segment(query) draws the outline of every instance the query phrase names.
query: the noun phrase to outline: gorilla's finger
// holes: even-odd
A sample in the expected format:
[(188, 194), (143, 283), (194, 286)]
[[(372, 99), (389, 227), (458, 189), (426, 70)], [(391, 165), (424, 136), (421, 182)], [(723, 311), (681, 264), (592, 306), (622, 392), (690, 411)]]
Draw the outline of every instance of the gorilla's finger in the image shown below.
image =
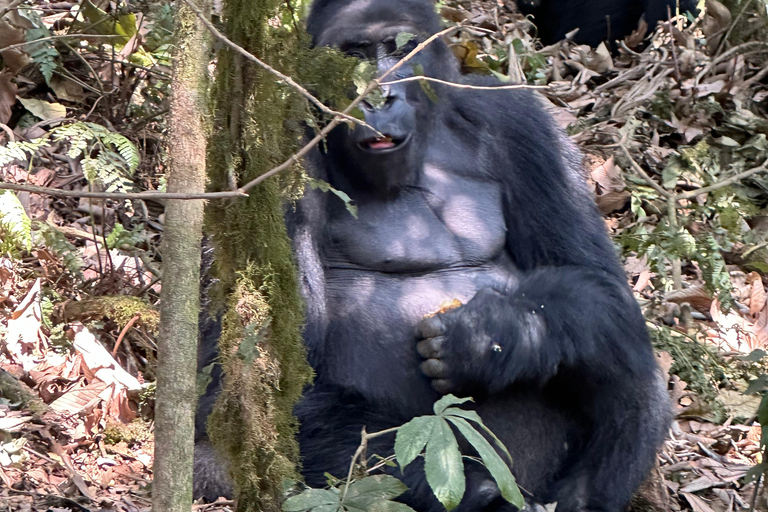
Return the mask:
[(420, 364), (420, 368), (423, 373), (428, 377), (435, 379), (441, 379), (446, 377), (448, 373), (448, 369), (446, 363), (438, 359), (429, 359)]
[(417, 336), (419, 339), (432, 338), (442, 335), (445, 331), (445, 325), (440, 315), (433, 315), (422, 320), (417, 326)]
[(417, 343), (416, 348), (420, 356), (426, 359), (436, 359), (440, 357), (442, 353), (442, 349), (445, 339), (442, 335), (437, 337), (426, 339)]
[(445, 379), (434, 379), (431, 383), (432, 387), (439, 393), (444, 395), (450, 393), (454, 391), (454, 387), (452, 381)]

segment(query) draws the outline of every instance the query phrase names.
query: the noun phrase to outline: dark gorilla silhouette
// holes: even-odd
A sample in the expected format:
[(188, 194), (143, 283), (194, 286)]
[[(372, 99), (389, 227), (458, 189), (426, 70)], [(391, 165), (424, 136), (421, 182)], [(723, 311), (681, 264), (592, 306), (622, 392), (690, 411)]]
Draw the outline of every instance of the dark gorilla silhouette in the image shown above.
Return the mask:
[[(545, 45), (552, 44), (565, 38), (566, 33), (579, 27), (578, 33), (573, 38), (575, 42), (595, 47), (603, 41), (610, 43), (622, 39), (637, 29), (641, 17), (645, 19), (651, 32), (655, 29), (657, 22), (668, 20), (667, 6), (673, 16), (676, 11), (676, 0), (517, 0), (518, 7), (522, 13), (532, 15), (538, 30), (537, 34)], [(680, 13), (690, 12), (697, 13), (696, 0), (680, 0)]]
[[(538, 95), (529, 90), (468, 90), (431, 83), (431, 95), (413, 80), (384, 86), (382, 105), (362, 104), (366, 122), (383, 136), (364, 127), (338, 127), (308, 163), (310, 171), (353, 198), (360, 218), (354, 219), (335, 196), (310, 191), (287, 216), (307, 305), (306, 346), (317, 377), (296, 408), (304, 476), (309, 486), (325, 486), (324, 472), (345, 476), (364, 425), (369, 433), (403, 424), (415, 416), (431, 414), (433, 403), (447, 392), (474, 397), (476, 410), (512, 453), (514, 474), (530, 503), (557, 503), (557, 512), (621, 511), (650, 468), (669, 422), (669, 401), (639, 311), (600, 216), (581, 177), (581, 156), (548, 116)], [(316, 42), (374, 62), (382, 73), (392, 67), (402, 54), (441, 28), (431, 0), (318, 0), (312, 5), (307, 28)], [(392, 81), (413, 76), (415, 68), (436, 79), (486, 86), (499, 85), (493, 79), (462, 77), (445, 43), (437, 40), (386, 79)], [(501, 497), (485, 467), (466, 461), (467, 490), (458, 512), (513, 511)], [(425, 480), (421, 458), (398, 475), (410, 489), (401, 499), (419, 512), (442, 511)], [(216, 468), (198, 461), (197, 493), (222, 491), (212, 479)], [(367, 451), (384, 456), (392, 453), (394, 435), (373, 439)], [(398, 48), (394, 38), (402, 32), (416, 35), (405, 48)], [(429, 316), (457, 298), (462, 306)], [(214, 346), (209, 336), (202, 346)]]

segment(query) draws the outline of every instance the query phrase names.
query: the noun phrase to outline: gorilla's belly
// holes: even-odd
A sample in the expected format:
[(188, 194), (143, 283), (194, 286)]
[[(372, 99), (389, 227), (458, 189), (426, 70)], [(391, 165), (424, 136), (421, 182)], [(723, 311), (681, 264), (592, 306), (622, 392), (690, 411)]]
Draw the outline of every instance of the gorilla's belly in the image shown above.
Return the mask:
[(502, 292), (510, 292), (516, 285), (517, 279), (513, 264), (504, 256), (502, 260), (482, 266), (449, 268), (420, 275), (391, 274), (355, 269), (326, 269), (326, 296), (329, 315), (329, 323), (323, 353), (324, 361), (332, 361), (333, 365), (325, 365), (319, 373), (331, 382), (355, 390), (372, 399), (390, 395), (386, 388), (388, 382), (396, 382), (405, 389), (414, 389), (414, 396), (425, 398), (423, 406), (431, 406), (433, 393), (428, 380), (419, 369), (420, 359), (416, 351), (415, 326), (422, 318), (447, 306), (455, 306), (457, 301), (466, 304), (481, 288), (490, 287)]

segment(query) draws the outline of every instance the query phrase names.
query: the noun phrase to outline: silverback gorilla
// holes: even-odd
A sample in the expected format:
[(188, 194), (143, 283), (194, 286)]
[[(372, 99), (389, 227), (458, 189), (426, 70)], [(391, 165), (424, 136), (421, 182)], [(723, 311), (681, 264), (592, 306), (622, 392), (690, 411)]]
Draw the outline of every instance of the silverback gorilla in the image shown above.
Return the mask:
[[(337, 127), (307, 165), (313, 174), (348, 194), (359, 208), (356, 220), (334, 196), (310, 191), (287, 216), (307, 306), (305, 341), (316, 378), (294, 410), (300, 422), (299, 439), (305, 480), (311, 487), (325, 486), (324, 472), (345, 476), (363, 426), (372, 432), (398, 426), (419, 415), (431, 414), (432, 404), (445, 393), (474, 397), (476, 410), (510, 450), (517, 480), (530, 503), (557, 503), (557, 512), (621, 511), (652, 465), (670, 419), (667, 398), (640, 312), (580, 172), (580, 154), (558, 130), (533, 91), (460, 89), (432, 82), (429, 96), (417, 81), (384, 85), (382, 105), (362, 104), (366, 122), (380, 133), (364, 127)], [(375, 62), (381, 74), (393, 66), (403, 53), (441, 28), (431, 0), (315, 0), (307, 25), (314, 42)], [(414, 68), (440, 80), (487, 86), (499, 85), (488, 78), (462, 77), (448, 47), (438, 39), (385, 79), (393, 82), (414, 75)], [(511, 511), (483, 466), (466, 459), (467, 490), (458, 512)], [(401, 472), (392, 470), (410, 489), (401, 499), (419, 512), (444, 510), (431, 493), (418, 460)], [(209, 480), (216, 471), (198, 459), (197, 494), (215, 498), (224, 488)], [(368, 453), (391, 455), (394, 435), (371, 440)], [(416, 35), (406, 48), (398, 49), (394, 38), (403, 32)], [(437, 314), (445, 304), (458, 300), (463, 305)], [(215, 346), (215, 336), (204, 337), (203, 348)]]

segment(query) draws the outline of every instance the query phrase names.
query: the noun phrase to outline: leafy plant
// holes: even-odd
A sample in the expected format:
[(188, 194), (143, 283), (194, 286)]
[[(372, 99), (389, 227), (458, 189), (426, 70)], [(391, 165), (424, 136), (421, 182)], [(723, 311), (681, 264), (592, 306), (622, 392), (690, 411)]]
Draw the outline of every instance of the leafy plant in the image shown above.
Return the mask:
[(75, 246), (71, 244), (61, 232), (42, 222), (34, 222), (32, 227), (35, 237), (39, 236), (43, 237), (41, 241), (35, 241), (37, 246), (42, 244), (51, 252), (60, 258), (62, 264), (70, 274), (82, 280), (82, 269), (85, 264), (80, 254)]
[(0, 190), (0, 253), (5, 254), (14, 254), (18, 249), (30, 250), (32, 245), (31, 222), (16, 194), (10, 190)]
[(89, 182), (101, 184), (107, 192), (124, 192), (133, 189), (132, 177), (140, 162), (140, 156), (136, 147), (129, 139), (118, 133), (112, 132), (100, 125), (83, 121), (52, 128), (47, 136), (29, 141), (8, 142), (5, 146), (0, 146), (0, 166), (19, 160), (24, 160), (32, 157), (42, 148), (56, 142), (65, 142), (69, 144), (68, 156), (73, 159), (82, 157), (81, 164), (85, 176)]
[[(427, 481), (434, 494), (448, 511), (459, 505), (466, 489), (463, 460), (467, 456), (461, 454), (454, 429), (458, 431), (479, 455), (479, 460), (488, 470), (496, 482), (504, 498), (521, 510), (525, 504), (523, 498), (508, 465), (499, 453), (511, 463), (511, 456), (499, 439), (486, 427), (476, 412), (456, 407), (473, 399), (459, 398), (449, 394), (437, 401), (433, 407), (434, 415), (420, 416), (397, 428), (394, 450), (396, 460), (402, 470), (420, 456), (424, 456), (424, 470)], [(392, 501), (408, 489), (403, 483), (390, 475), (375, 475), (356, 480), (337, 481), (336, 485), (329, 489), (308, 489), (286, 500), (283, 507), (284, 512), (361, 512), (365, 511), (400, 512), (412, 510), (406, 505)], [(368, 439), (391, 431), (383, 431), (379, 433), (364, 434), (364, 445)], [(353, 459), (353, 466), (359, 452)]]

